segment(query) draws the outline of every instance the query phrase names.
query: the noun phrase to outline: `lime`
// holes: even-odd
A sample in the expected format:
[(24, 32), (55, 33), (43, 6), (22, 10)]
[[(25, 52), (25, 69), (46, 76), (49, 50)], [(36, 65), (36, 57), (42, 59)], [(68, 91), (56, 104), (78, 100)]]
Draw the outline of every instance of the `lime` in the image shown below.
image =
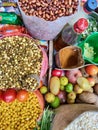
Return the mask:
[(40, 91), (42, 94), (46, 94), (48, 90), (46, 86), (42, 86), (40, 89)]
[(64, 86), (68, 84), (68, 78), (64, 76), (61, 76), (60, 79), (60, 84)]
[(65, 86), (65, 91), (69, 93), (73, 91), (73, 84), (69, 83)]
[(60, 100), (56, 95), (55, 99), (51, 104), (51, 105), (53, 108), (57, 108), (60, 104)]

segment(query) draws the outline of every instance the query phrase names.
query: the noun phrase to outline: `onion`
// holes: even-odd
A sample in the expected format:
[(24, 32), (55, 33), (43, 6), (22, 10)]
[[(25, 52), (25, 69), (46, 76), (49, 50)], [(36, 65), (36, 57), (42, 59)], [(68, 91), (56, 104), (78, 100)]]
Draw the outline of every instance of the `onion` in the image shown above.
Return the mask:
[(59, 97), (60, 101), (61, 105), (62, 104), (66, 102), (67, 96), (65, 91), (60, 91), (57, 96)]

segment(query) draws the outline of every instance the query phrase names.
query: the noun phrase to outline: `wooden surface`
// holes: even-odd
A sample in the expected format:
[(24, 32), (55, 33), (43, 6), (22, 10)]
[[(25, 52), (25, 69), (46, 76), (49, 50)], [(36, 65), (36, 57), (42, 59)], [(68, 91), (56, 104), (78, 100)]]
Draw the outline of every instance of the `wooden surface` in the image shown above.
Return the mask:
[(58, 108), (54, 111), (56, 111), (56, 114), (53, 121), (52, 126), (52, 130), (64, 130), (64, 128), (76, 118), (81, 114), (86, 111), (95, 110), (93, 111), (98, 111), (98, 107), (94, 106), (95, 105), (83, 104), (71, 104), (69, 105), (63, 105)]

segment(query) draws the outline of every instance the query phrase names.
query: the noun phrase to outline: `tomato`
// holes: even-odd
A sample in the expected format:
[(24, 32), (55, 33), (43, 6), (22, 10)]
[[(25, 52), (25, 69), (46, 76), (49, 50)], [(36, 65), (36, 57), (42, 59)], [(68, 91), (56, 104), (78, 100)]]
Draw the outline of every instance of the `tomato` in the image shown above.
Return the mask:
[(63, 71), (62, 70), (54, 69), (52, 72), (52, 76), (55, 76), (60, 77), (62, 75)]
[(85, 70), (88, 75), (93, 76), (97, 74), (98, 72), (98, 67), (95, 65), (90, 65), (86, 67), (85, 66)]
[(2, 93), (3, 101), (7, 102), (8, 103), (13, 102), (16, 98), (16, 94), (17, 94), (15, 89), (9, 88), (11, 89), (8, 89)]
[(87, 78), (92, 88), (95, 84), (95, 79), (93, 77), (89, 77)]
[(3, 92), (4, 91), (0, 90), (0, 100), (4, 99), (3, 98), (2, 96)]
[(17, 94), (17, 99), (21, 102), (23, 102), (27, 100), (29, 96), (29, 95), (28, 91), (24, 90), (19, 90)]

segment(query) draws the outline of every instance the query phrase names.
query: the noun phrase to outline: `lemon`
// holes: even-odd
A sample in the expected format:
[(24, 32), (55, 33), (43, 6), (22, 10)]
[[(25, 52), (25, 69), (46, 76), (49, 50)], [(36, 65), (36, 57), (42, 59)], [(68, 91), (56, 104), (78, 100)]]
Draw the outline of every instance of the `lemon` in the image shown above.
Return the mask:
[(64, 86), (68, 84), (68, 78), (64, 76), (61, 76), (60, 79), (60, 85), (63, 85)]

